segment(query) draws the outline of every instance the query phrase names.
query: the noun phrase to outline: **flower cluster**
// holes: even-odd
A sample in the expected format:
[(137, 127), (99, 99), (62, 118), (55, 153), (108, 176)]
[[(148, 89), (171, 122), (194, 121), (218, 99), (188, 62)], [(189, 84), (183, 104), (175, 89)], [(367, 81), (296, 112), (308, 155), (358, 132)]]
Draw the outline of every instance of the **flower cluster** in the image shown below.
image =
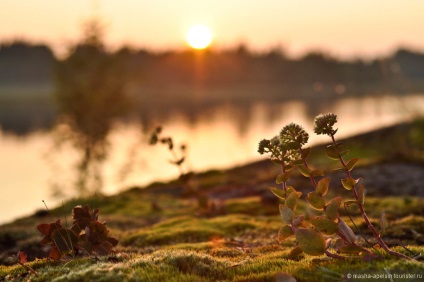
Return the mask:
[(337, 122), (337, 115), (330, 113), (326, 114), (322, 114), (316, 117), (314, 123), (315, 124), (314, 131), (317, 135), (323, 134), (327, 135), (332, 136), (337, 132), (337, 129), (333, 129), (334, 124)]
[(279, 137), (277, 136), (276, 136), (271, 139), (270, 140), (266, 139), (261, 140), (259, 144), (258, 151), (261, 154), (270, 153), (270, 159), (274, 161), (278, 161), (283, 162), (285, 159), (287, 155), (288, 151), (286, 147), (280, 141)]
[(276, 161), (280, 163), (284, 163), (288, 164), (294, 160), (298, 159), (300, 156), (298, 150), (300, 148), (307, 142), (309, 137), (307, 133), (298, 125), (292, 123), (282, 128), (280, 135), (276, 136), (269, 140), (265, 139), (261, 140), (259, 144), (258, 151), (260, 154), (271, 153), (270, 158), (272, 161)]
[(309, 136), (307, 132), (300, 126), (294, 123), (290, 123), (290, 124), (285, 126), (281, 131), (279, 136), (281, 144), (285, 144), (285, 145), (288, 149), (297, 150), (299, 149), (308, 142)]

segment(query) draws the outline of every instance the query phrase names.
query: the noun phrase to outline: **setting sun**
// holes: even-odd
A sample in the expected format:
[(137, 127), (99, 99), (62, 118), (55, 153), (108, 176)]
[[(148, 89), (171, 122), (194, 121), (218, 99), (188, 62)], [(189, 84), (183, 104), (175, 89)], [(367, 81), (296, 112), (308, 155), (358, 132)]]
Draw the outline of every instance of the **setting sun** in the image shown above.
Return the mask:
[(202, 49), (206, 48), (211, 44), (212, 40), (212, 34), (209, 29), (205, 26), (201, 25), (197, 25), (190, 28), (187, 33), (186, 38), (187, 43), (193, 48), (196, 49)]

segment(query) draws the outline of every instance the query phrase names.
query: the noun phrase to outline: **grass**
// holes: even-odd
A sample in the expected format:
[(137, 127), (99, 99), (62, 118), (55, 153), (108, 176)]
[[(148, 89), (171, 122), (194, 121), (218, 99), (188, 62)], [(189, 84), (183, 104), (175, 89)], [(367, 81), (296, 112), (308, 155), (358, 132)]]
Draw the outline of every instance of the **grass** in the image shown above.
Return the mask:
[[(278, 273), (289, 273), (299, 281), (342, 281), (347, 273), (383, 273), (385, 268), (392, 273), (424, 273), (424, 263), (419, 261), (405, 261), (390, 257), (384, 260), (365, 262), (360, 259), (351, 259), (344, 261), (329, 259), (325, 256), (315, 257), (303, 255), (296, 259), (289, 259), (288, 255), (294, 244), (294, 240), (290, 239), (279, 245), (276, 239), (277, 231), (281, 224), (277, 210), (274, 215), (262, 215), (260, 211), (252, 211), (262, 200), (258, 197), (250, 197), (239, 199), (229, 199), (225, 203), (230, 211), (237, 210), (241, 213), (222, 214), (209, 217), (181, 215), (189, 210), (195, 211), (195, 203), (185, 199), (170, 199), (165, 196), (160, 198), (163, 204), (174, 204), (175, 214), (166, 209), (158, 210), (154, 216), (149, 209), (149, 201), (139, 201), (140, 193), (134, 190), (102, 201), (102, 212), (99, 219), (110, 219), (111, 234), (119, 238), (118, 255), (110, 257), (65, 259), (61, 262), (55, 262), (44, 259), (38, 259), (28, 263), (39, 275), (30, 274), (24, 267), (17, 265), (0, 265), (0, 281), (14, 280), (19, 281), (189, 281), (275, 281)], [(378, 205), (385, 208), (387, 213), (395, 213), (402, 216), (389, 219), (389, 225), (384, 236), (391, 238), (400, 238), (402, 243), (410, 243), (407, 248), (414, 252), (424, 252), (424, 247), (416, 242), (410, 230), (413, 229), (418, 233), (424, 232), (424, 217), (409, 212), (417, 211), (422, 204), (422, 198), (404, 198), (369, 198), (369, 205)], [(4, 235), (4, 230), (9, 230), (17, 244), (30, 254), (31, 249), (24, 248), (37, 246), (41, 236), (34, 231), (34, 227), (27, 228), (31, 221), (34, 225), (47, 219), (21, 219), (5, 228), (0, 233)], [(128, 216), (118, 210), (128, 208), (116, 203), (124, 200), (128, 206), (134, 207), (135, 202), (143, 202), (138, 211)], [(393, 247), (397, 251), (411, 255), (405, 248)], [(354, 215), (355, 220), (362, 230), (360, 217)], [(139, 214), (147, 218), (140, 220)], [(59, 213), (63, 208), (52, 211)], [(378, 214), (371, 210), (373, 216)]]
[[(65, 227), (71, 224), (70, 212), (75, 205), (85, 205), (100, 209), (100, 221), (106, 220), (112, 236), (120, 240), (115, 256), (95, 258), (91, 257), (67, 258), (59, 262), (36, 258), (46, 257), (50, 249), (42, 248), (38, 243), (42, 237), (35, 228), (37, 224), (53, 221), (51, 216), (42, 211), (0, 227), (0, 281), (223, 281), (276, 281), (278, 275), (288, 273), (300, 281), (347, 281), (347, 274), (398, 274), (407, 273), (424, 275), (424, 264), (422, 259), (415, 261), (401, 260), (382, 254), (386, 259), (367, 262), (356, 258), (339, 261), (322, 256), (316, 257), (305, 255), (289, 259), (289, 254), (295, 243), (293, 237), (280, 244), (277, 240), (277, 231), (282, 224), (278, 210), (278, 202), (266, 188), (274, 184), (277, 167), (261, 162), (225, 171), (212, 171), (195, 176), (199, 188), (218, 204), (219, 209), (209, 213), (200, 213), (196, 200), (183, 197), (176, 182), (152, 184), (145, 189), (134, 188), (113, 196), (71, 200), (50, 212), (53, 216), (61, 219)], [(365, 209), (378, 230), (382, 230), (379, 219), (383, 211), (387, 222), (383, 236), (393, 249), (408, 255), (424, 252), (424, 198), (419, 196), (386, 195), (384, 189), (367, 197)], [(340, 209), (341, 216), (356, 232), (370, 239), (370, 235), (356, 207), (350, 206), (347, 213)], [(24, 250), (29, 256), (29, 265), (36, 271), (37, 276), (10, 260), (19, 250)], [(382, 161), (383, 154), (378, 147), (362, 165), (364, 169)], [(292, 180), (305, 194), (311, 190), (307, 179), (294, 175)], [(325, 163), (323, 156), (313, 151), (312, 164)], [(362, 150), (362, 143), (357, 140), (352, 151)], [(304, 212), (306, 205), (301, 201), (298, 206), (299, 212)], [(359, 229), (355, 229), (347, 214), (352, 217)], [(229, 188), (233, 193), (231, 197), (227, 196)], [(338, 190), (337, 186), (331, 186), (330, 190)], [(352, 195), (347, 194), (346, 201)], [(396, 246), (400, 243), (406, 247)]]
[[(143, 255), (119, 255), (115, 261), (108, 261), (105, 257), (98, 260), (87, 258), (76, 259), (65, 263), (55, 263), (45, 260), (38, 260), (28, 264), (35, 269), (38, 275), (30, 274), (22, 266), (0, 266), (0, 279), (15, 279), (19, 281), (30, 279), (34, 281), (131, 281), (275, 281), (277, 273), (290, 273), (299, 281), (328, 281), (329, 270), (340, 275), (332, 281), (341, 281), (349, 273), (384, 273), (385, 268), (391, 273), (399, 273), (424, 274), (423, 262), (398, 260), (388, 257), (384, 260), (366, 262), (356, 259), (335, 262), (324, 257), (318, 257), (314, 258), (309, 256), (302, 257), (297, 261), (288, 259), (288, 250), (277, 250), (265, 253), (255, 253), (254, 257), (249, 253), (243, 253), (238, 256), (220, 256), (212, 255), (200, 250), (196, 251), (181, 249), (164, 249)], [(423, 252), (424, 248), (409, 246), (414, 252)], [(222, 253), (224, 249), (220, 246), (216, 246)], [(395, 250), (402, 252), (401, 247)]]

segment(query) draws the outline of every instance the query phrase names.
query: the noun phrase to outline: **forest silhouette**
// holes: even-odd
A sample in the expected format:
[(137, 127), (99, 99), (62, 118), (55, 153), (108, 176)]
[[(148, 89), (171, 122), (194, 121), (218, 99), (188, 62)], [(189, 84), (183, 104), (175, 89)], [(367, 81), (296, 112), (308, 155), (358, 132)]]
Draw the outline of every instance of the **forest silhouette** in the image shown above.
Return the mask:
[[(114, 79), (121, 80), (127, 95), (132, 97), (134, 112), (122, 114), (122, 117), (135, 116), (147, 125), (151, 119), (159, 117), (165, 119), (176, 112), (182, 112), (194, 120), (197, 113), (209, 108), (229, 104), (248, 109), (249, 105), (258, 101), (269, 102), (283, 101), (297, 99), (309, 104), (332, 100), (344, 97), (389, 94), (401, 95), (407, 93), (418, 93), (424, 91), (424, 53), (405, 49), (400, 49), (391, 55), (371, 60), (341, 60), (324, 53), (316, 52), (309, 53), (300, 58), (290, 58), (277, 48), (263, 53), (251, 53), (246, 45), (241, 45), (235, 48), (221, 51), (207, 50), (202, 51), (194, 50), (159, 52), (142, 49), (123, 48), (105, 53), (119, 65), (113, 75)], [(69, 58), (56, 58), (51, 48), (47, 45), (16, 41), (0, 44), (0, 123), (3, 131), (9, 131), (19, 134), (24, 134), (36, 129), (48, 129), (52, 127), (57, 114), (56, 107), (52, 98), (54, 90), (54, 75), (58, 65)]]

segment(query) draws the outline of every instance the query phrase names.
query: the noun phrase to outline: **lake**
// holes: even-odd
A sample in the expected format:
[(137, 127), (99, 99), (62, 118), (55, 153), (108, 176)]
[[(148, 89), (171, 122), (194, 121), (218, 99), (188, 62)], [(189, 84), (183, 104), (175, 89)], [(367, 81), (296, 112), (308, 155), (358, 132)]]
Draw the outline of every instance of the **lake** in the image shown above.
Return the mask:
[[(224, 169), (261, 159), (257, 151), (257, 143), (264, 138), (271, 138), (286, 124), (293, 121), (302, 125), (311, 135), (309, 144), (315, 144), (329, 140), (324, 137), (315, 136), (312, 131), (313, 115), (319, 112), (333, 112), (339, 116), (339, 124), (338, 138), (345, 137), (406, 121), (418, 116), (424, 116), (424, 95), (409, 95), (400, 96), (385, 96), (339, 99), (334, 102), (324, 102), (314, 107), (308, 106), (299, 101), (282, 102), (270, 104), (264, 103), (255, 103), (247, 110), (228, 105), (214, 108), (199, 114), (194, 121), (182, 113), (173, 115), (172, 119), (160, 122), (164, 129), (164, 135), (171, 135), (177, 145), (183, 143), (188, 144), (188, 157), (186, 163), (190, 169), (197, 172), (212, 169)], [(51, 133), (43, 131), (35, 131), (24, 137), (0, 132), (0, 223), (4, 223), (33, 212), (38, 209), (44, 209), (43, 200), (52, 208), (60, 204), (64, 198), (75, 196), (73, 188), (75, 173), (74, 168), (78, 159), (78, 153), (68, 144), (57, 149)], [(103, 193), (112, 194), (133, 186), (143, 186), (155, 181), (165, 181), (177, 177), (179, 173), (176, 167), (168, 163), (171, 158), (165, 146), (148, 146), (149, 134), (145, 133), (146, 129), (135, 123), (121, 123), (116, 125), (110, 136), (111, 152), (103, 167), (104, 186)], [(52, 191), (59, 191), (63, 198), (54, 197)]]

